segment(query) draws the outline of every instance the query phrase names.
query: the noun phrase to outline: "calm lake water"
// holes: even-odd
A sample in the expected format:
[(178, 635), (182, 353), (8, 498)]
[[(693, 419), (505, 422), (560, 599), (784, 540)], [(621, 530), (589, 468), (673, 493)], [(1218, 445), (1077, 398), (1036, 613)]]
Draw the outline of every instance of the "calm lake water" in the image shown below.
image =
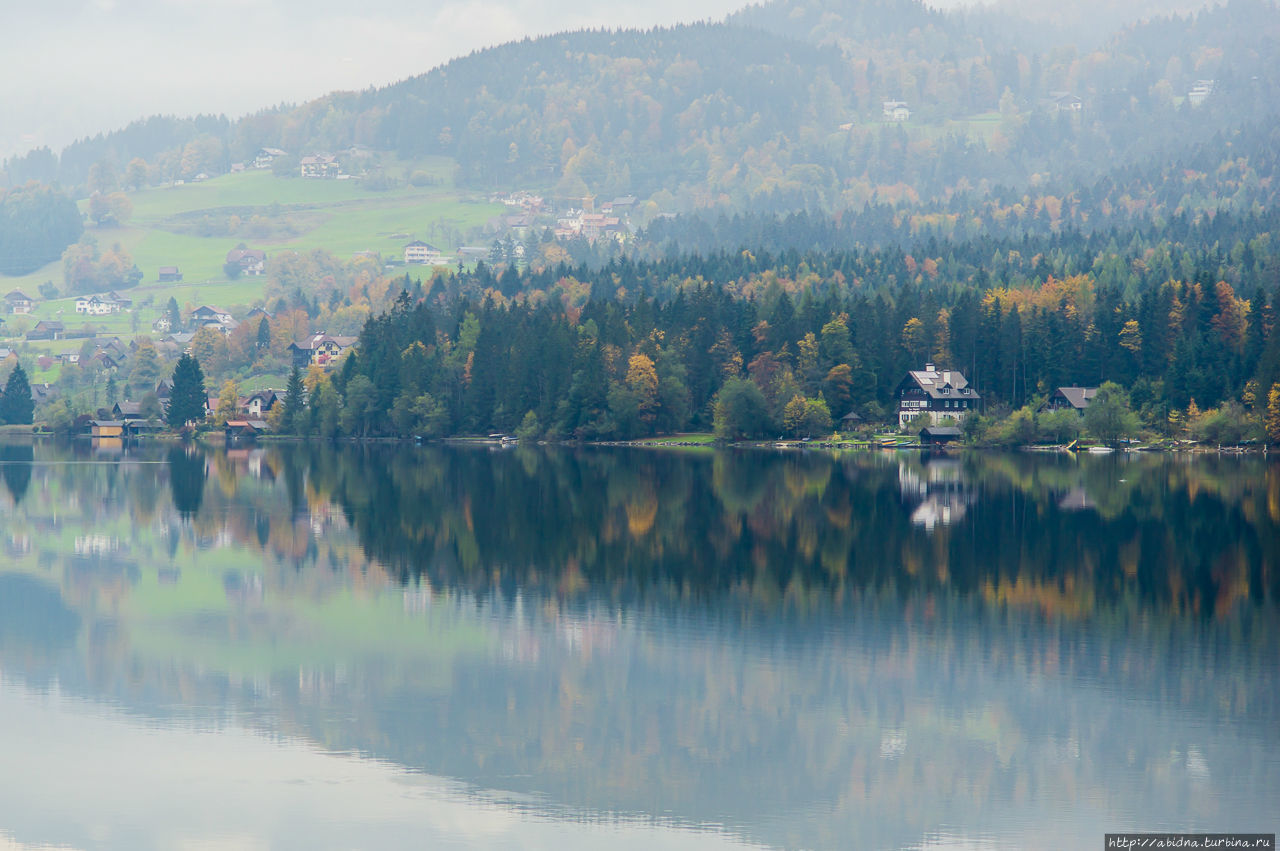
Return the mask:
[(1255, 457), (825, 454), (818, 452), (287, 447), (225, 451), (40, 446), (0, 446), (0, 848), (173, 849), (740, 847), (1101, 849), (1104, 831), (1276, 831), (1280, 822), (1280, 465)]

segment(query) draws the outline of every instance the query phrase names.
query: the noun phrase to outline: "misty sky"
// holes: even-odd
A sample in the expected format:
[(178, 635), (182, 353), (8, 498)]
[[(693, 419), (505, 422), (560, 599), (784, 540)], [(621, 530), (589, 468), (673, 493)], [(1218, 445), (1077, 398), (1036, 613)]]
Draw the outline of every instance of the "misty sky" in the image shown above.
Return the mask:
[[(472, 50), (527, 36), (587, 27), (644, 27), (719, 18), (748, 4), (746, 0), (619, 0), (596, 4), (558, 0), (0, 0), (0, 22), (7, 41), (0, 53), (0, 159), (45, 144), (57, 150), (81, 136), (112, 130), (151, 114), (223, 113), (234, 117), (283, 102), (297, 103), (332, 91), (381, 85), (415, 75)], [(933, 0), (930, 5), (948, 9), (977, 0)]]
[(0, 158), (46, 143), (57, 150), (78, 136), (110, 130), (151, 113), (224, 113), (235, 116), (284, 101), (299, 102), (339, 89), (359, 89), (415, 75), (472, 50), (530, 35), (595, 26), (648, 26), (721, 17), (745, 4), (745, 0), (621, 0), (597, 4), (552, 0), (0, 0), (0, 20), (8, 37), (0, 56)]

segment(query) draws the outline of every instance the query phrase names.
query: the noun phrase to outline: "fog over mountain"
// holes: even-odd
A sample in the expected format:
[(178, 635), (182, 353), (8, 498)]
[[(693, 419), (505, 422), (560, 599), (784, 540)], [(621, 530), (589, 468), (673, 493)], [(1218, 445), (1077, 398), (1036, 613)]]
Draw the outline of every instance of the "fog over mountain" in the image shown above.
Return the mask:
[(561, 0), (453, 0), (424, 4), (402, 0), (374, 0), (356, 5), (332, 0), (54, 0), (4, 9), (10, 32), (24, 32), (0, 53), (0, 158), (45, 145), (57, 149), (80, 137), (116, 129), (134, 119), (153, 114), (223, 113), (233, 117), (284, 101), (297, 103), (337, 90), (361, 89), (413, 76), (470, 51), (530, 35), (590, 27), (644, 27), (723, 16), (741, 5), (737, 0), (626, 2), (586, 7)]
[[(419, 74), (462, 54), (522, 37), (592, 27), (643, 27), (722, 18), (744, 7), (740, 0), (663, 0), (588, 6), (557, 0), (451, 0), (427, 5), (403, 0), (372, 0), (357, 6), (335, 0), (54, 0), (15, 5), (4, 12), (9, 31), (23, 33), (0, 53), (0, 159), (45, 145), (57, 150), (77, 138), (117, 129), (135, 119), (154, 114), (223, 114), (234, 117), (282, 102), (301, 102), (337, 90), (363, 89)], [(1142, 17), (1205, 5), (1194, 0), (1153, 0), (1137, 4), (998, 3), (986, 9), (1016, 14), (1037, 24), (1018, 33), (1077, 40), (1088, 32), (1102, 38), (1116, 26)], [(840, 4), (789, 3), (789, 13), (803, 19), (806, 9)], [(930, 5), (949, 8), (977, 5), (960, 0), (941, 0)]]

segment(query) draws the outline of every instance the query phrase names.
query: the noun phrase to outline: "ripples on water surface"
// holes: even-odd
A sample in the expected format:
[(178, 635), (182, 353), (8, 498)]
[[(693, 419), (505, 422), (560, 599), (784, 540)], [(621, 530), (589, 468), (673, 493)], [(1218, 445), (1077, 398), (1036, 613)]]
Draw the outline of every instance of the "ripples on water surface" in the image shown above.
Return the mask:
[(1280, 790), (1280, 467), (1258, 458), (880, 454), (432, 449), (94, 450), (3, 446), (0, 465), (0, 848), (837, 847), (880, 848), (1099, 848), (1106, 830), (1274, 831)]

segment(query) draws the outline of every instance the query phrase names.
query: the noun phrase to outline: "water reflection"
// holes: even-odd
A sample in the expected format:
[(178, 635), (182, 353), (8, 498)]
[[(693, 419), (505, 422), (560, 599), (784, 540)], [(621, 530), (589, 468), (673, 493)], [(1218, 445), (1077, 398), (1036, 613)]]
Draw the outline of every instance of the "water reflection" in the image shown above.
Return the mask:
[[(788, 847), (898, 847), (952, 841), (1020, 847), (1097, 847), (1104, 829), (1191, 829), (1253, 824), (1280, 787), (1280, 650), (1276, 614), (1280, 470), (1257, 459), (1103, 458), (583, 451), (266, 448), (220, 452), (126, 449), (118, 463), (77, 464), (76, 450), (40, 445), (28, 470), (29, 485), (0, 518), (8, 559), (0, 587), (0, 716), (30, 734), (0, 756), (21, 777), (70, 740), (55, 718), (101, 730), (97, 744), (120, 756), (165, 748), (200, 766), (224, 740), (233, 751), (252, 745), (257, 785), (236, 823), (248, 837), (283, 846), (302, 843), (272, 833), (265, 812), (284, 801), (300, 816), (360, 830), (317, 834), (316, 844), (404, 847), (404, 837), (352, 803), (299, 794), (289, 776), (376, 788), (405, 823), (431, 825), (430, 839), (470, 844), (598, 846), (602, 833), (580, 825), (621, 822), (636, 842), (749, 842)], [(9, 783), (0, 793), (0, 829), (25, 842), (62, 841), (95, 847), (165, 847), (186, 800), (176, 793), (147, 817), (132, 805), (68, 813)], [(414, 784), (444, 784), (453, 791), (427, 796), (467, 830), (427, 816)], [(55, 694), (76, 696), (47, 726), (29, 720)], [(501, 820), (511, 831), (472, 836), (475, 820)], [(94, 842), (90, 821), (112, 826), (107, 839)]]
[(906, 459), (899, 461), (899, 483), (903, 498), (912, 507), (911, 522), (931, 532), (939, 525), (948, 526), (961, 520), (973, 498), (973, 493), (966, 482), (961, 461), (953, 456), (931, 457), (924, 453), (916, 464)]

